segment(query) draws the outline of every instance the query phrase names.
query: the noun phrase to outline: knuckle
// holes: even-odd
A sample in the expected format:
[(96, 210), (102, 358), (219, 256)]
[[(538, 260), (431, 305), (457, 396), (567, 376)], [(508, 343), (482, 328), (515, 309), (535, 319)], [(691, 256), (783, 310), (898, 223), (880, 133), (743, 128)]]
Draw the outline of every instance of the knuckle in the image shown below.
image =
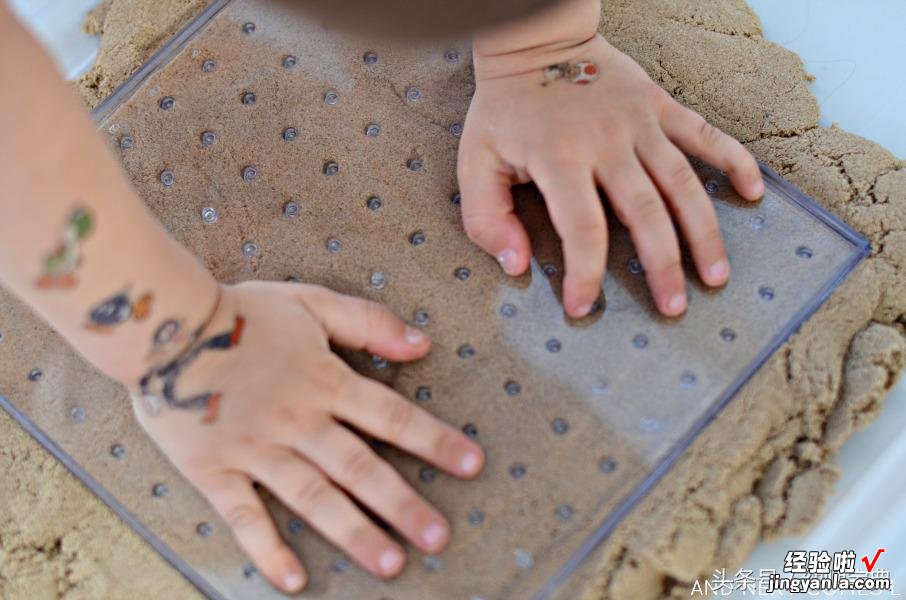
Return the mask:
[(607, 234), (605, 224), (597, 219), (583, 219), (571, 225), (570, 233), (570, 237), (575, 240), (581, 248), (598, 248), (606, 246), (606, 240)]
[(396, 519), (401, 519), (407, 516), (414, 515), (424, 514), (431, 511), (430, 506), (416, 493), (409, 488), (406, 484), (401, 482), (401, 490), (396, 496), (395, 501), (390, 511)]
[(306, 377), (310, 378), (316, 395), (321, 398), (331, 406), (342, 399), (347, 388), (352, 382), (353, 378), (336, 367), (331, 356), (316, 361), (306, 369)]
[(562, 188), (564, 183), (568, 183), (570, 174), (580, 172), (590, 168), (593, 163), (595, 154), (594, 142), (583, 131), (581, 135), (574, 135), (564, 132), (552, 139), (543, 138), (533, 145), (527, 151), (526, 167), (539, 188), (550, 191)]
[(672, 171), (671, 180), (676, 188), (686, 191), (690, 191), (701, 186), (698, 177), (685, 159), (678, 160)]
[(681, 259), (677, 248), (672, 248), (661, 252), (654, 261), (652, 271), (652, 275), (657, 278), (670, 276), (681, 271)]
[(568, 292), (574, 300), (586, 299), (586, 301), (591, 300), (596, 296), (600, 280), (600, 276), (598, 271), (586, 268), (582, 269), (574, 269), (566, 272), (567, 278), (565, 284)]
[(384, 432), (389, 440), (401, 440), (405, 435), (409, 429), (415, 417), (415, 410), (414, 406), (407, 402), (400, 399), (392, 399), (388, 402), (384, 412), (385, 416)]
[(370, 562), (369, 558), (380, 545), (381, 535), (373, 524), (365, 519), (356, 519), (353, 523), (347, 524), (345, 530), (340, 533), (338, 541), (351, 555), (358, 556), (359, 560), (365, 564)]
[(683, 106), (669, 93), (663, 88), (652, 80), (646, 88), (645, 92), (651, 101), (662, 107), (668, 104), (675, 104), (681, 107)]
[(293, 291), (303, 297), (314, 297), (315, 299), (319, 299), (323, 297), (324, 287), (316, 285), (299, 281), (299, 282), (286, 283)]
[(179, 466), (182, 472), (200, 488), (208, 489), (214, 491), (218, 491), (225, 486), (220, 482), (217, 476), (219, 474), (220, 462), (217, 458), (213, 459), (207, 452), (193, 454), (185, 458)]
[(722, 141), (724, 134), (719, 129), (712, 125), (706, 120), (700, 117), (701, 121), (699, 125), (699, 129), (698, 134), (702, 144), (706, 146), (712, 146), (716, 145)]
[(378, 469), (378, 460), (372, 452), (364, 447), (353, 449), (344, 459), (341, 468), (341, 477), (344, 484), (350, 487), (355, 487), (372, 476)]
[(694, 243), (703, 248), (722, 250), (723, 246), (723, 239), (719, 227), (715, 224), (706, 228), (696, 236)]
[(298, 439), (303, 440), (295, 448), (305, 456), (306, 448), (311, 448), (328, 447), (332, 442), (335, 433), (336, 421), (328, 414), (307, 420), (305, 423), (300, 423), (293, 431), (291, 435), (299, 436)]
[(290, 496), (292, 503), (296, 507), (302, 512), (310, 513), (315, 511), (324, 504), (330, 501), (333, 491), (326, 479), (316, 476), (312, 476), (303, 479), (296, 486)]
[(758, 176), (759, 170), (758, 163), (749, 151), (739, 142), (736, 139), (728, 138), (731, 142), (727, 152), (729, 159), (724, 169), (728, 174), (733, 175), (740, 173), (750, 174), (754, 176)]
[(466, 234), (472, 241), (481, 246), (491, 238), (492, 222), (487, 216), (479, 213), (469, 212), (463, 212), (463, 224)]
[(222, 516), (231, 529), (238, 532), (259, 526), (267, 517), (263, 510), (250, 504), (242, 503), (229, 506), (224, 512)]
[(287, 436), (279, 439), (295, 440), (297, 442), (292, 447), (299, 449), (305, 447), (309, 444), (314, 445), (319, 443), (327, 437), (335, 422), (327, 411), (301, 411), (296, 407), (290, 407), (286, 412), (284, 417), (278, 416), (276, 422), (272, 425), (275, 436)]
[[(470, 182), (474, 180), (476, 176), (481, 175), (481, 164), (478, 158), (474, 156), (474, 145), (473, 138), (466, 129), (462, 135), (457, 155), (457, 163), (456, 167), (457, 177), (459, 181)], [(464, 197), (470, 195), (472, 188), (468, 187), (460, 190)]]
[(622, 209), (623, 219), (629, 227), (644, 226), (656, 220), (661, 214), (664, 209), (661, 200), (648, 193), (639, 193), (630, 199)]
[(565, 169), (575, 164), (575, 156), (581, 156), (577, 154), (575, 146), (577, 137), (569, 135), (561, 135), (545, 141), (542, 152), (535, 155), (539, 164), (545, 168), (548, 173), (555, 174), (561, 172)]
[(436, 463), (442, 463), (446, 457), (450, 457), (454, 455), (456, 444), (456, 439), (453, 434), (446, 430), (441, 425), (432, 437), (430, 444), (430, 449), (432, 461)]
[(388, 320), (388, 314), (381, 305), (373, 301), (362, 299), (356, 299), (359, 310), (362, 312), (366, 328), (366, 332), (371, 332), (378, 331)]

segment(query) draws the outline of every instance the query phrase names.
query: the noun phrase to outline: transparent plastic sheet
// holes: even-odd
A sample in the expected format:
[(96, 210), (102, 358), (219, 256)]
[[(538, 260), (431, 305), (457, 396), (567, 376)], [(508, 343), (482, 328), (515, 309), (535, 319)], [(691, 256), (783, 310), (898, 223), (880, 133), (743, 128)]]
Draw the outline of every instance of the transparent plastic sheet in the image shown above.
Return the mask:
[[(690, 310), (681, 320), (657, 316), (626, 232), (614, 226), (602, 310), (577, 323), (565, 319), (559, 302), (562, 268), (559, 242), (547, 221), (542, 199), (530, 187), (517, 190), (518, 211), (533, 233), (534, 260), (530, 274), (509, 280), (461, 232), (455, 173), (457, 137), (472, 89), (467, 43), (413, 48), (343, 38), (257, 0), (216, 1), (95, 112), (101, 127), (145, 201), (177, 237), (200, 256), (221, 281), (299, 278), (377, 300), (430, 333), (435, 345), (430, 358), (411, 365), (390, 365), (374, 357), (346, 354), (356, 369), (386, 382), (433, 413), (473, 434), (488, 452), (487, 469), (476, 482), (457, 482), (383, 445), (377, 447), (454, 525), (453, 543), (440, 557), (411, 552), (407, 570), (394, 582), (378, 582), (362, 573), (276, 502), (268, 500), (281, 531), (309, 568), (311, 580), (305, 597), (378, 599), (574, 597), (593, 566), (587, 559), (767, 358), (824, 301), (869, 250), (865, 240), (765, 167), (769, 193), (757, 204), (740, 201), (723, 175), (702, 165), (698, 169), (717, 207), (733, 269), (732, 283), (720, 291), (705, 290), (690, 271)], [(4, 407), (206, 595), (227, 598), (277, 597), (236, 548), (225, 526), (133, 423), (124, 391), (100, 377), (20, 305), (3, 294), (0, 305), (0, 390)]]

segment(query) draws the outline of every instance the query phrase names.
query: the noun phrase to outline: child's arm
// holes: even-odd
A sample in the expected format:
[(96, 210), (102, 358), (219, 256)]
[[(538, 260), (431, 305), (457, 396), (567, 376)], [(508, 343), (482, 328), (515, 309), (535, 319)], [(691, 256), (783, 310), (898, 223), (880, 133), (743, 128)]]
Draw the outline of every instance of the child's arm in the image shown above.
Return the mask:
[(139, 420), (174, 463), (210, 501), (231, 526), (240, 544), (269, 580), (288, 592), (302, 588), (306, 577), (295, 556), (281, 540), (251, 483), (258, 481), (371, 572), (383, 577), (397, 575), (406, 559), (402, 548), (360, 510), (350, 496), (361, 502), (425, 552), (435, 552), (445, 545), (450, 533), (446, 520), (411, 488), (395, 470), (341, 423), (346, 423), (413, 453), (462, 478), (476, 475), (484, 460), (478, 445), (382, 385), (359, 376), (330, 351), (328, 340), (402, 361), (416, 359), (429, 351), (430, 341), (376, 304), (339, 295), (320, 287), (283, 283), (254, 283), (221, 287), (193, 256), (171, 238), (142, 205), (71, 90), (57, 75), (50, 61), (0, 1), (0, 76), (5, 92), (0, 98), (0, 282), (39, 312), (90, 361), (133, 391)]
[[(0, 167), (3, 179), (0, 193), (0, 281), (47, 319), (63, 336), (108, 375), (125, 382), (136, 382), (147, 369), (147, 359), (154, 330), (164, 318), (177, 319), (187, 330), (201, 325), (213, 310), (218, 292), (217, 282), (189, 252), (172, 241), (138, 199), (69, 86), (57, 74), (49, 58), (0, 2), (0, 71), (5, 91), (0, 97)], [(97, 322), (90, 317), (94, 308), (122, 293), (132, 302), (130, 317), (125, 315), (128, 306), (112, 314), (96, 314)]]
[(688, 240), (699, 275), (706, 284), (717, 287), (727, 281), (729, 268), (713, 206), (682, 151), (693, 154), (726, 171), (742, 197), (755, 200), (765, 191), (756, 162), (740, 143), (714, 128), (694, 112), (683, 107), (649, 78), (642, 68), (597, 34), (602, 0), (567, 0), (533, 17), (476, 35), (474, 44), (476, 91), (466, 122), (458, 160), (465, 229), (476, 243), (498, 258), (507, 274), (520, 274), (527, 268), (531, 254), (527, 233), (513, 212), (511, 185), (534, 180), (545, 197), (554, 227), (562, 239), (565, 263), (564, 306), (571, 316), (585, 316), (598, 294), (605, 267), (608, 239), (604, 213), (595, 186), (603, 187), (617, 217), (628, 227), (659, 310), (668, 316), (684, 313), (687, 302), (674, 219)]

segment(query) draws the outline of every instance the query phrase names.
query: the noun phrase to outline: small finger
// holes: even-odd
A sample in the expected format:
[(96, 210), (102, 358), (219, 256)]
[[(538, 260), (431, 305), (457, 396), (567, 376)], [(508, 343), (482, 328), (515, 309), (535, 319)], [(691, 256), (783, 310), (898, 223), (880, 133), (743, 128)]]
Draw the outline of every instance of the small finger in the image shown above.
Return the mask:
[(500, 161), (489, 151), (478, 149), (464, 140), (460, 147), (458, 167), (458, 177), (460, 188), (463, 223), (466, 233), (473, 242), (497, 259), (503, 270), (509, 275), (519, 275), (527, 269), (531, 256), (530, 241), (524, 227), (514, 212), (514, 205), (511, 188), (512, 178), (500, 170)]
[(340, 548), (365, 569), (378, 577), (389, 578), (398, 574), (404, 566), (405, 556), (403, 549), (372, 521), (366, 517), (350, 498), (339, 490), (317, 469), (300, 456), (288, 449), (275, 450), (251, 467), (254, 477), (327, 539)]
[(660, 131), (649, 135), (639, 142), (638, 156), (673, 209), (674, 214), (689, 244), (697, 270), (702, 280), (711, 287), (725, 284), (729, 276), (729, 265), (714, 206), (684, 154), (677, 149)]
[(538, 166), (530, 172), (545, 199), (552, 223), (562, 241), (565, 269), (563, 296), (564, 307), (569, 315), (576, 318), (582, 318), (589, 314), (594, 302), (599, 296), (606, 266), (608, 237), (607, 227), (602, 204), (596, 188), (592, 171), (581, 166), (555, 165)]
[(458, 430), (444, 423), (426, 411), (405, 399), (390, 388), (372, 380), (351, 373), (349, 381), (331, 409), (335, 417), (357, 428), (425, 460), (460, 478), (472, 478), (483, 468), (484, 454), (480, 447)]
[(741, 196), (749, 200), (757, 200), (765, 194), (765, 187), (757, 161), (740, 142), (710, 124), (700, 115), (675, 101), (670, 101), (662, 116), (661, 123), (664, 132), (681, 149), (717, 167), (728, 174), (735, 188)]
[(646, 273), (646, 278), (659, 311), (666, 316), (677, 316), (687, 309), (687, 298), (678, 239), (667, 209), (656, 187), (634, 154), (624, 154), (621, 159), (608, 161), (599, 168), (601, 181), (617, 217), (628, 229), (632, 240)]
[(339, 294), (321, 286), (297, 285), (290, 286), (294, 294), (318, 317), (331, 340), (340, 345), (353, 349), (367, 351), (395, 361), (407, 361), (422, 357), (430, 351), (431, 341), (423, 331), (407, 325), (382, 305), (365, 299)]
[(220, 476), (206, 485), (200, 485), (201, 490), (231, 529), (239, 545), (261, 572), (274, 586), (288, 593), (296, 593), (304, 587), (307, 581), (307, 574), (294, 553), (283, 541), (265, 507), (248, 478), (237, 473), (231, 473)]
[(297, 438), (293, 443), (293, 447), (320, 467), (328, 477), (370, 509), (422, 550), (433, 553), (440, 551), (449, 539), (450, 529), (446, 519), (414, 490), (398, 472), (379, 456), (360, 438), (341, 425), (336, 424), (325, 429), (318, 436)]

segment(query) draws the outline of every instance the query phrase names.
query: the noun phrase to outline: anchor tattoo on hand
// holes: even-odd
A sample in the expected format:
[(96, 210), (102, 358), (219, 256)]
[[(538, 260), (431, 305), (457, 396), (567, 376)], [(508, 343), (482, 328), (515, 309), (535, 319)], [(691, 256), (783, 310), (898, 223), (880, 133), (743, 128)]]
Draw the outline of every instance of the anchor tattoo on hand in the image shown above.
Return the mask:
[(150, 355), (154, 356), (166, 351), (178, 344), (182, 344), (185, 340), (185, 336), (183, 332), (183, 323), (177, 319), (169, 318), (162, 322), (155, 330), (152, 337), (152, 343)]
[[(216, 350), (225, 351), (235, 347), (239, 344), (245, 324), (244, 316), (236, 315), (233, 329), (213, 336), (191, 346), (188, 351), (163, 366), (155, 367), (140, 380), (141, 395), (146, 405), (152, 413), (160, 411), (160, 397), (172, 408), (186, 410), (206, 410), (202, 423), (213, 423), (216, 419), (219, 404), (222, 398), (222, 392), (206, 392), (186, 397), (179, 397), (176, 390), (177, 379), (203, 352)], [(202, 333), (198, 330), (194, 336), (197, 340)]]

